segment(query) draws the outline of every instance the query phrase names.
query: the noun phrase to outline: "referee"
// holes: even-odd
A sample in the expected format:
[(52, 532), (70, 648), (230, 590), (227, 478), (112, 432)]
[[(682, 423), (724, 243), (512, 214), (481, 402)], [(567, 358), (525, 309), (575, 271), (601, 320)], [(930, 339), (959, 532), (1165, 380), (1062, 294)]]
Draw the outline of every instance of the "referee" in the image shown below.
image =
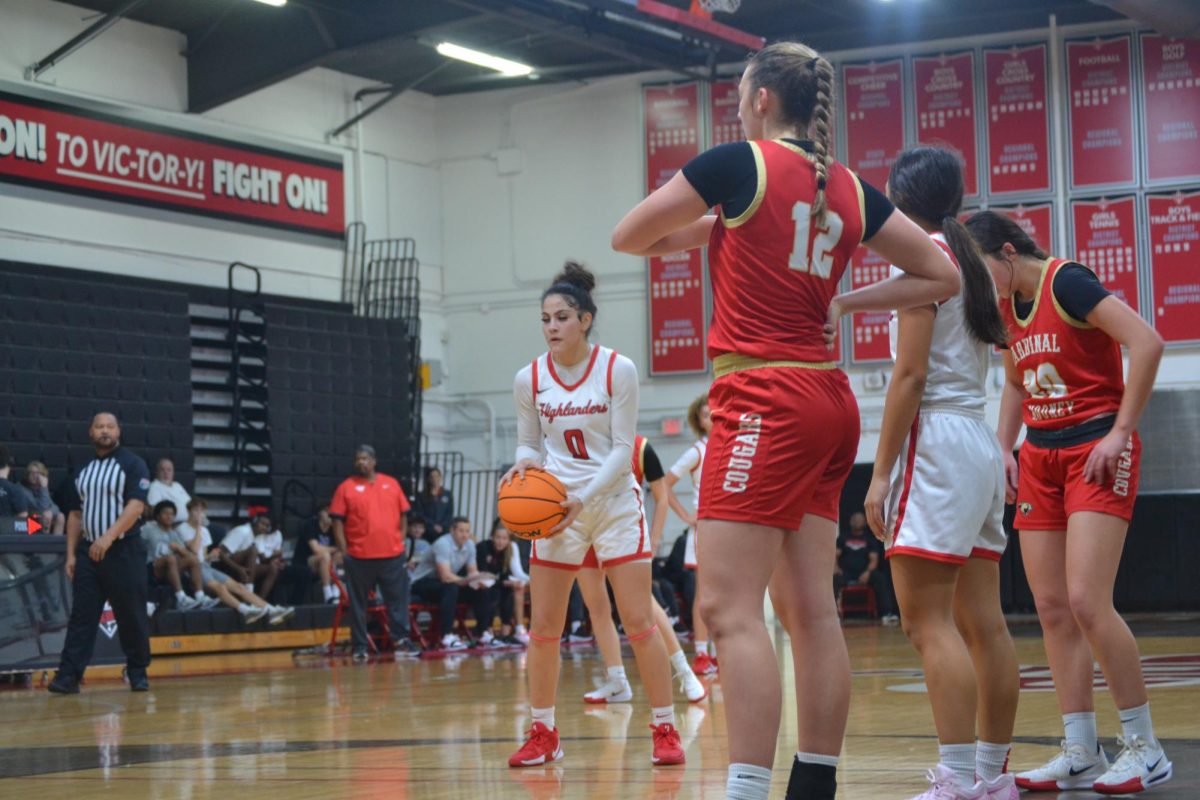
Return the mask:
[(95, 415), (88, 433), (97, 455), (81, 469), (71, 486), (64, 510), (68, 512), (66, 574), (72, 582), (73, 604), (58, 672), (48, 688), (52, 693), (75, 694), (92, 655), (105, 600), (110, 603), (117, 623), (120, 643), (127, 660), (126, 674), (132, 691), (149, 691), (146, 669), (150, 662), (149, 623), (147, 612), (148, 585), (145, 548), (140, 535), (140, 524), (151, 479), (144, 460), (120, 446), (120, 428), (115, 414), (104, 412)]

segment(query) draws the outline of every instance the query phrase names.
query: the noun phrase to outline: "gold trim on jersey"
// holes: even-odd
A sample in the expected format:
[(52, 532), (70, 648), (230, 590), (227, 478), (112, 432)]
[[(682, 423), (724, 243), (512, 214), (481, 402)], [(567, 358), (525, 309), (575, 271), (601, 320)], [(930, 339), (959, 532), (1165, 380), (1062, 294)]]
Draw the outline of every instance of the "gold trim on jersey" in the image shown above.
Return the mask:
[(725, 353), (714, 357), (713, 363), (714, 378), (719, 378), (732, 373), (749, 370), (767, 368), (795, 368), (821, 370), (831, 370), (836, 369), (836, 365), (833, 361), (825, 362), (809, 362), (785, 360), (767, 360), (735, 353)]
[(1017, 302), (1015, 293), (1010, 299), (1011, 307), (1014, 319), (1020, 328), (1026, 328), (1033, 321), (1036, 316), (1040, 302), (1044, 285), (1047, 275), (1050, 271), (1049, 266), (1055, 259), (1049, 256), (1044, 262), (1033, 301), (1033, 305), (1026, 319), (1022, 319), (1017, 310)]
[[(1095, 329), (1095, 326), (1085, 321), (1079, 321), (1072, 317), (1061, 305), (1054, 294), (1052, 285), (1051, 290), (1051, 295), (1055, 309), (1062, 320), (1070, 326), (1078, 329), (1087, 330)], [(1059, 266), (1058, 270), (1072, 263), (1077, 264), (1090, 272), (1095, 276), (1095, 273), (1088, 267), (1079, 262), (1065, 261)]]
[(767, 180), (767, 175), (764, 158), (757, 142), (749, 142), (754, 157), (757, 175), (756, 193), (751, 203), (743, 213), (731, 219), (726, 217), (722, 209), (721, 220), (725, 227), (730, 228), (737, 227), (747, 222), (759, 208), (765, 195)]
[(781, 138), (776, 138), (771, 141), (807, 158), (807, 159), (815, 164), (816, 160), (815, 155), (801, 147), (796, 145)]

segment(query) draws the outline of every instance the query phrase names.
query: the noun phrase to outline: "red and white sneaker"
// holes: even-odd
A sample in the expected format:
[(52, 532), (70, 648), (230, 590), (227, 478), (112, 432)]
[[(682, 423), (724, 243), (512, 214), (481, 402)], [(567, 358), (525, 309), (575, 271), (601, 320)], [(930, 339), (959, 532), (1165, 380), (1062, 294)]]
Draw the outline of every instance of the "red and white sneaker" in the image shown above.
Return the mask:
[(657, 766), (680, 765), (685, 763), (685, 755), (679, 733), (672, 723), (663, 723), (649, 726), (653, 732), (653, 748), (652, 763)]
[(592, 704), (621, 703), (627, 703), (631, 701), (633, 696), (631, 686), (627, 679), (615, 680), (610, 680), (600, 687), (584, 695), (585, 702)]
[(1123, 748), (1112, 765), (1093, 785), (1092, 790), (1101, 794), (1131, 794), (1143, 792), (1166, 783), (1173, 777), (1173, 767), (1161, 747), (1133, 734), (1128, 740), (1118, 735), (1118, 742)]
[(716, 674), (718, 670), (718, 666), (715, 660), (706, 653), (703, 652), (696, 655), (692, 665), (693, 672), (697, 675), (709, 675)]
[(564, 754), (559, 744), (559, 738), (557, 728), (552, 729), (548, 728), (541, 722), (534, 722), (531, 728), (527, 733), (528, 738), (524, 745), (509, 759), (509, 766), (514, 768), (540, 766), (563, 760)]

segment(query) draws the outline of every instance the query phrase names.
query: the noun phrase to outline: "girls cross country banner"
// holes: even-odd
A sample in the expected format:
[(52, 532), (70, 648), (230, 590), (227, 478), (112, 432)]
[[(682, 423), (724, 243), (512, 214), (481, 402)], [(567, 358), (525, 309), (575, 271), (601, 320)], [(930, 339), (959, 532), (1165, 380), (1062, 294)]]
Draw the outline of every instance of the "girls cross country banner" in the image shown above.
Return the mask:
[(918, 140), (923, 143), (947, 146), (959, 153), (963, 161), (964, 195), (969, 197), (979, 195), (976, 119), (975, 114), (975, 72), (973, 51), (951, 55), (942, 54), (926, 57), (916, 57), (912, 59), (918, 123)]
[(0, 180), (98, 198), (338, 238), (342, 238), (344, 229), (343, 166), (337, 157), (314, 158), (212, 137), (96, 110), (0, 91)]
[(984, 64), (988, 118), (988, 170), (991, 194), (1045, 192), (1051, 190), (1050, 131), (1048, 112), (1047, 47), (1044, 43), (1026, 47), (984, 49)]
[[(666, 256), (649, 258), (649, 293), (650, 375), (699, 373), (707, 371), (705, 294), (703, 260), (699, 249)], [(643, 100), (645, 133), (646, 193), (650, 193), (664, 184), (701, 151), (701, 107), (699, 83), (686, 83), (643, 87)]]

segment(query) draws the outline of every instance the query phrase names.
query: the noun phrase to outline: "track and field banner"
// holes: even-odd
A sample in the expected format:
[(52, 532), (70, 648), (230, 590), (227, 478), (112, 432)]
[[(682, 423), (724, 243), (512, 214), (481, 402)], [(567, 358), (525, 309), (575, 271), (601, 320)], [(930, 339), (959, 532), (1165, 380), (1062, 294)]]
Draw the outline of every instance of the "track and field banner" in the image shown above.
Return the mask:
[(1136, 211), (1135, 197), (1129, 196), (1117, 199), (1081, 200), (1071, 201), (1071, 210), (1074, 258), (1093, 270), (1107, 289), (1136, 311), (1140, 309)]
[(904, 147), (905, 114), (902, 58), (885, 61), (843, 65), (842, 70), (846, 127), (847, 158), (843, 162), (865, 180), (882, 191), (895, 158)]
[(1025, 233), (1029, 235), (1042, 250), (1048, 253), (1053, 253), (1057, 249), (1055, 236), (1053, 207), (1051, 203), (1042, 203), (1033, 205), (993, 206), (990, 210), (1006, 215), (1018, 224)]
[(1047, 65), (1047, 44), (1037, 44), (1031, 46), (984, 49), (988, 127), (988, 171), (991, 193), (1043, 193), (1051, 190), (1050, 137), (1048, 110)]
[(1143, 96), (1144, 109), (1142, 138), (1147, 182), (1153, 184), (1200, 179), (1200, 40), (1176, 39), (1145, 31), (1141, 37)]
[(1066, 48), (1067, 101), (1071, 149), (1071, 187), (1076, 188), (1117, 187), (1131, 186), (1136, 180), (1136, 160), (1134, 142), (1132, 58), (1132, 39), (1128, 34), (1113, 38), (1067, 41)]
[[(649, 371), (651, 375), (683, 374), (707, 371), (705, 291), (703, 261), (700, 249), (687, 252), (648, 259), (648, 293), (650, 350)], [(700, 151), (700, 95), (698, 82), (643, 86), (643, 101), (645, 133), (646, 193), (650, 193), (668, 181)]]
[(958, 54), (917, 57), (912, 59), (915, 88), (918, 142), (946, 145), (960, 153), (963, 161), (964, 196), (979, 195), (978, 164), (975, 105), (975, 69), (973, 51)]
[[(891, 312), (862, 312), (851, 315), (850, 330), (850, 361), (856, 364), (885, 362), (891, 359), (889, 332)], [(851, 290), (867, 286), (887, 278), (890, 272), (890, 263), (866, 247), (860, 246), (855, 252), (849, 266)]]
[(1167, 343), (1200, 342), (1200, 191), (1191, 194), (1151, 195), (1146, 197), (1148, 226), (1151, 294), (1153, 306), (1153, 324)]
[(86, 196), (342, 239), (345, 225), (343, 164), (338, 157), (314, 158), (169, 127), (118, 114), (0, 91), (0, 180)]

